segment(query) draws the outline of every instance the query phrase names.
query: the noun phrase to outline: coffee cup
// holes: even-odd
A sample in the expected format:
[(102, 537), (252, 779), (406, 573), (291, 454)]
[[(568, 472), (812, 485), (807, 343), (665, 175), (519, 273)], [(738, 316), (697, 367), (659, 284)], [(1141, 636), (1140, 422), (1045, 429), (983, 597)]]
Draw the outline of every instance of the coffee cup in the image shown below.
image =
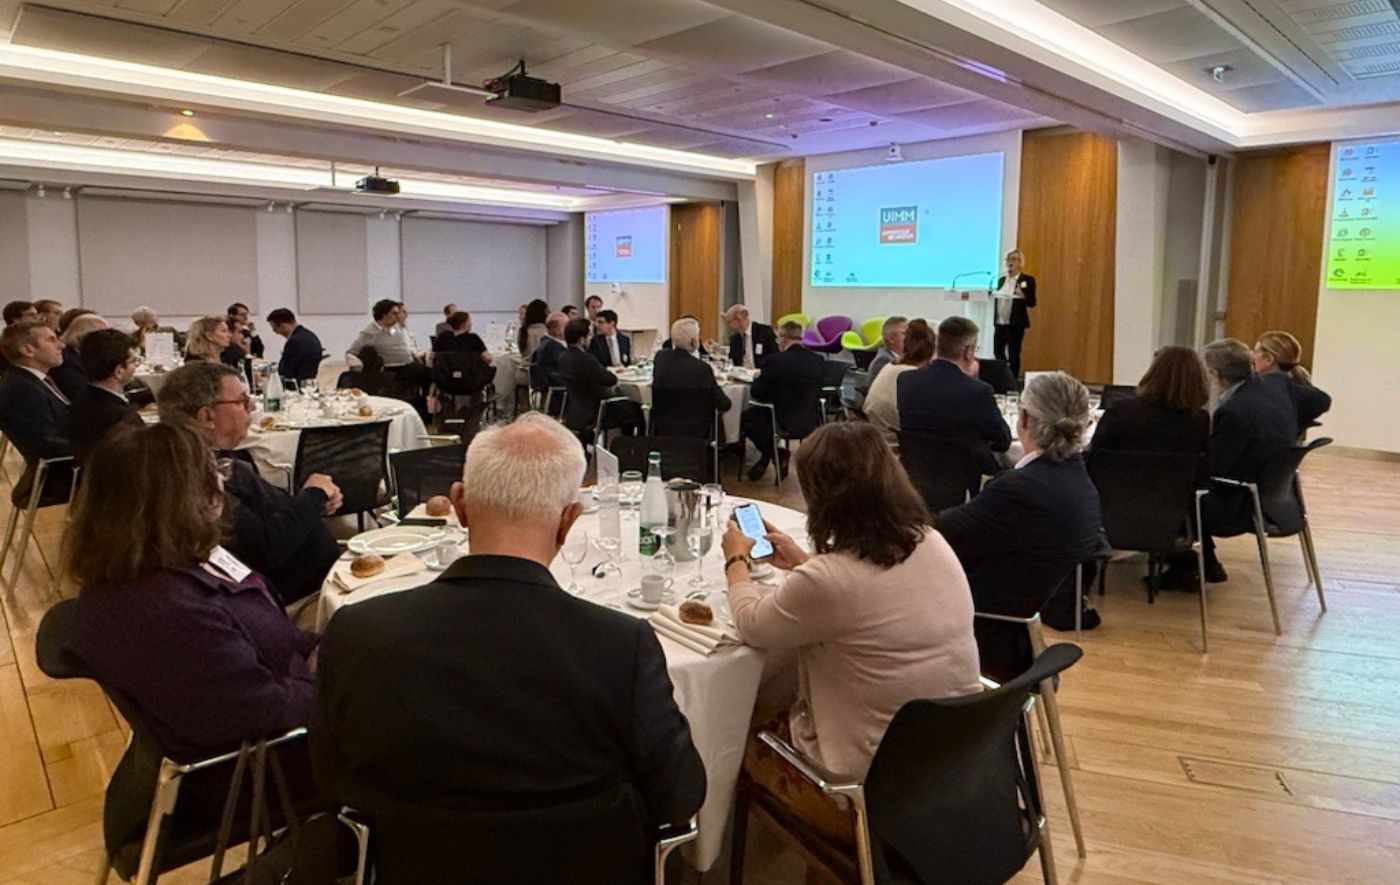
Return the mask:
[(673, 583), (673, 579), (660, 575), (646, 575), (641, 578), (641, 596), (643, 601), (648, 604), (660, 604)]

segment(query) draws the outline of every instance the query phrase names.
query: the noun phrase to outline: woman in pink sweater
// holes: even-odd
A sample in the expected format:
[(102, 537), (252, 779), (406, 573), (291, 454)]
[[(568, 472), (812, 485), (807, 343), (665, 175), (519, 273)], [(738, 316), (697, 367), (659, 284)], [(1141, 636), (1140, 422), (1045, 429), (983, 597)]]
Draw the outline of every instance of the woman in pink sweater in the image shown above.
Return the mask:
[[(767, 592), (750, 580), (748, 555), (753, 545), (732, 523), (723, 539), (730, 608), (744, 642), (756, 648), (797, 650), (797, 694), (788, 712), (771, 723), (761, 710), (754, 724), (775, 727), (798, 748), (836, 776), (863, 779), (891, 718), (909, 699), (957, 696), (979, 691), (979, 658), (973, 634), (973, 605), (967, 580), (953, 550), (933, 528), (925, 505), (876, 428), (866, 423), (850, 422), (824, 426), (808, 437), (795, 456), (796, 470), (808, 509), (807, 527), (815, 553), (808, 555), (792, 538), (767, 526), (775, 551), (771, 562), (790, 573), (778, 589)], [(852, 842), (850, 818), (767, 751), (751, 740), (744, 771), (756, 784), (786, 802), (823, 833)]]

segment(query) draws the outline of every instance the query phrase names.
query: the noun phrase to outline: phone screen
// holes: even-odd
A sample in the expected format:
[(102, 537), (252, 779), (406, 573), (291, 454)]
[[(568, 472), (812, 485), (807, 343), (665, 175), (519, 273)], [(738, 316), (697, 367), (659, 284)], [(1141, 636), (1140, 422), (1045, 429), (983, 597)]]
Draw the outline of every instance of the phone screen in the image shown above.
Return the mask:
[(743, 534), (756, 541), (750, 555), (753, 559), (760, 559), (771, 556), (774, 551), (772, 545), (765, 537), (766, 530), (757, 504), (749, 503), (740, 506), (734, 509), (734, 516)]

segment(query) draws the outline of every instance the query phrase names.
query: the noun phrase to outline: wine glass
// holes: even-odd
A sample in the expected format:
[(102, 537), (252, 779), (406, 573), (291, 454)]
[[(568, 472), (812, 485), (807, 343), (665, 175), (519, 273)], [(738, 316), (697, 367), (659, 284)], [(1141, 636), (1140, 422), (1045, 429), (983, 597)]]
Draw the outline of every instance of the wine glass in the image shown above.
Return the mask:
[(689, 586), (698, 588), (706, 584), (703, 572), (703, 562), (713, 543), (714, 529), (714, 512), (706, 508), (702, 508), (688, 527), (686, 538), (688, 549), (695, 558), (697, 568), (695, 577), (689, 581)]
[(609, 574), (616, 574), (621, 575), (622, 571), (621, 566), (616, 562), (616, 557), (621, 548), (621, 539), (616, 537), (609, 537), (601, 536), (594, 539), (593, 544), (604, 557), (604, 561), (596, 568), (594, 573), (597, 578)]
[(319, 393), (315, 379), (300, 379), (298, 382), (298, 387), (302, 396), (312, 399), (317, 398)]
[(620, 475), (621, 487), (628, 513), (633, 515), (637, 514), (644, 487), (644, 477), (640, 471), (625, 471)]
[(576, 576), (576, 567), (586, 558), (589, 547), (589, 536), (587, 531), (573, 531), (568, 535), (561, 550), (561, 554), (565, 562), (569, 565), (571, 582), (568, 588), (568, 592), (576, 596), (582, 596), (584, 591), (582, 586), (578, 584)]
[(666, 575), (674, 574), (676, 561), (668, 548), (668, 539), (676, 534), (676, 529), (668, 524), (662, 524), (651, 528), (652, 533), (657, 536), (657, 551), (651, 558), (656, 573)]

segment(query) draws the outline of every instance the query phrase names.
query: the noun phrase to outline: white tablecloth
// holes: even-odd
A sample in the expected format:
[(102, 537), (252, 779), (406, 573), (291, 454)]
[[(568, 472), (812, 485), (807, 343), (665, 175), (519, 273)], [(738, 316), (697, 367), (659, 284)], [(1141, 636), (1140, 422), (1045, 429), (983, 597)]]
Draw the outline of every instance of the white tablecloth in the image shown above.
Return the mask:
[[(429, 442), (420, 438), (428, 432), (421, 418), (411, 405), (401, 400), (382, 397), (367, 397), (376, 414), (371, 418), (348, 417), (339, 419), (329, 419), (317, 416), (294, 422), (289, 416), (295, 412), (284, 412), (284, 421), (309, 426), (330, 426), (338, 424), (366, 423), (387, 418), (390, 422), (388, 441), (390, 450), (407, 450), (429, 446)], [(249, 434), (237, 447), (251, 454), (260, 473), (270, 482), (282, 486), (286, 480), (286, 470), (272, 465), (279, 464), (293, 465), (301, 428), (267, 431), (258, 430), (257, 423), (264, 415), (258, 413), (253, 416), (254, 422)]]
[[(699, 839), (686, 847), (686, 856), (699, 871), (709, 870), (719, 856), (733, 804), (734, 794), (764, 663), (764, 653), (746, 646), (724, 647), (707, 657), (662, 637), (660, 641), (665, 654), (677, 704), (690, 723), (692, 738), (704, 764), (708, 785), (706, 799), (698, 816)], [(622, 523), (623, 547), (622, 576), (591, 577), (591, 568), (602, 559), (595, 551), (577, 568), (580, 584), (585, 587), (584, 598), (644, 618), (649, 614), (626, 606), (627, 590), (638, 585), (642, 567), (637, 552), (638, 520), (625, 514)], [(379, 595), (371, 585), (349, 595), (328, 583), (320, 594), (318, 620), (321, 629), (339, 607)], [(774, 526), (798, 539), (806, 539), (804, 514), (763, 502), (762, 513)], [(713, 547), (703, 562), (709, 591), (724, 593), (723, 558), (717, 533)], [(678, 563), (674, 577), (677, 599), (693, 589), (687, 583), (695, 573), (695, 562)], [(590, 538), (596, 536), (599, 517), (595, 514), (582, 516), (572, 531), (588, 531)], [(559, 557), (550, 568), (562, 587), (570, 585), (569, 566)], [(423, 583), (431, 582), (437, 574), (424, 570)], [(737, 505), (744, 499), (729, 499)], [(772, 580), (782, 580), (779, 571)]]
[[(750, 385), (746, 383), (731, 381), (721, 382), (721, 387), (731, 401), (731, 408), (720, 416), (725, 436), (725, 442), (732, 443), (740, 439), (741, 416), (747, 405)], [(618, 392), (646, 406), (650, 406), (652, 399), (652, 382), (648, 380), (623, 380), (618, 383)]]
[[(1011, 433), (1012, 441), (1008, 450), (1004, 453), (1000, 453), (996, 456), (1005, 467), (1013, 467), (1025, 455), (1024, 448), (1018, 436), (1018, 420), (1017, 413), (1008, 414), (1004, 409), (1003, 417), (1006, 421)], [(1102, 414), (1102, 410), (1095, 410), (1092, 415), (1085, 437), (1084, 446), (1088, 446), (1095, 432), (1099, 418)]]
[(158, 395), (161, 388), (169, 373), (165, 372), (160, 373), (150, 372), (148, 373), (139, 373), (135, 375), (135, 380), (144, 382), (154, 394)]

